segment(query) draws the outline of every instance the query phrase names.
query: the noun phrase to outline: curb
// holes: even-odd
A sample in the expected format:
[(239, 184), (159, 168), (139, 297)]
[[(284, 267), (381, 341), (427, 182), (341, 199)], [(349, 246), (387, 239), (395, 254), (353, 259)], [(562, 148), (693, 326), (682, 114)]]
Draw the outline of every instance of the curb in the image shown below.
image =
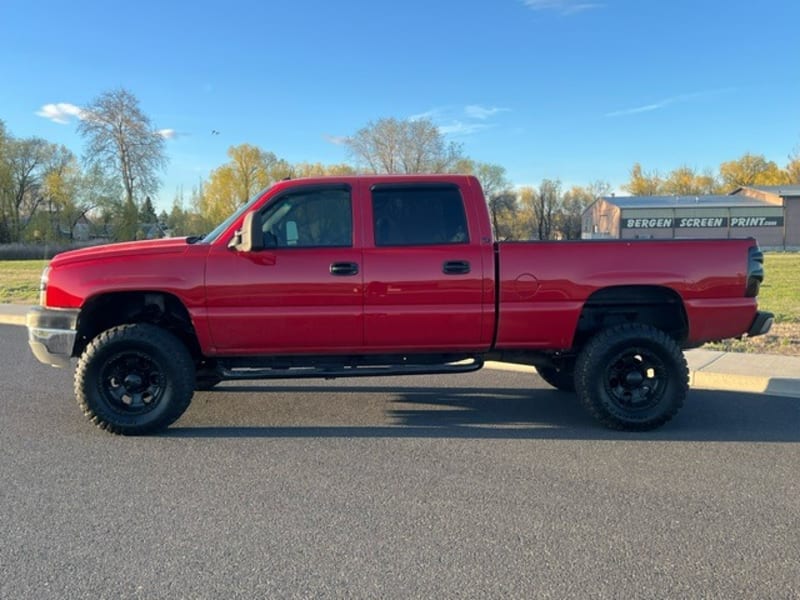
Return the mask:
[(11, 325), (26, 326), (26, 315), (0, 315), (0, 325)]
[(690, 387), (694, 389), (757, 393), (794, 398), (800, 398), (800, 380), (791, 378), (739, 375), (699, 371), (691, 371), (690, 376)]
[(770, 385), (771, 377), (743, 375), (725, 374), (712, 372), (698, 371), (690, 371), (690, 387), (696, 389), (709, 389), (729, 391), (738, 391), (760, 393), (764, 393)]
[(5, 325), (18, 325), (25, 326), (27, 313), (36, 305), (34, 304), (18, 304), (0, 303), (0, 324)]

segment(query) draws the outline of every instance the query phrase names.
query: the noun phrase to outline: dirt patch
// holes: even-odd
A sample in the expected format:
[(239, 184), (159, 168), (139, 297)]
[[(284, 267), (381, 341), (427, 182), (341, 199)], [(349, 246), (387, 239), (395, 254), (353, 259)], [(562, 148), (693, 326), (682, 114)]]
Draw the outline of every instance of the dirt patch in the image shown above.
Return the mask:
[(704, 349), (721, 350), (735, 352), (742, 352), (796, 356), (800, 356), (800, 323), (793, 322), (773, 324), (769, 333), (759, 336), (742, 340), (729, 340), (722, 342), (704, 345)]

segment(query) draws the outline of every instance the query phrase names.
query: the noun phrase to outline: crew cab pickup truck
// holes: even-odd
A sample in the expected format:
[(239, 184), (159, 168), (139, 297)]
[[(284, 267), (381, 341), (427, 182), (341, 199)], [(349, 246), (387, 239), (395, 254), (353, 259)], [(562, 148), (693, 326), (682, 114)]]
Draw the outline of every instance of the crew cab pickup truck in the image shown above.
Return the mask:
[(281, 181), (263, 191), (205, 237), (123, 243), (67, 252), (56, 256), (42, 274), (41, 305), (28, 314), (29, 343), (36, 357), (44, 363), (65, 367), (76, 357), (75, 392), (83, 412), (96, 425), (115, 434), (145, 434), (166, 428), (183, 414), (196, 390), (208, 390), (224, 380), (459, 373), (479, 370), (487, 359), (534, 365), (543, 379), (558, 389), (572, 391), (602, 424), (616, 429), (645, 430), (660, 426), (676, 414), (688, 392), (688, 368), (682, 351), (711, 340), (763, 334), (771, 327), (772, 315), (758, 311), (756, 297), (763, 278), (763, 257), (754, 240), (610, 241), (495, 243), (487, 207), (479, 182), (469, 175), (340, 177)]

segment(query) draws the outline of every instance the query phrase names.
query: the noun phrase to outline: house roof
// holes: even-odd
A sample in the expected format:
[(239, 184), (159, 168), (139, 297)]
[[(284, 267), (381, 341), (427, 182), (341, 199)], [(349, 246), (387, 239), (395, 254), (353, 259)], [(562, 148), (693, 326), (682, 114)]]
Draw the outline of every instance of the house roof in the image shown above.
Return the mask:
[(605, 201), (624, 209), (663, 208), (687, 208), (746, 207), (774, 207), (774, 205), (766, 201), (743, 195), (701, 195), (697, 196), (664, 196), (602, 197)]
[(800, 196), (800, 184), (786, 184), (788, 185), (770, 186), (759, 186), (755, 185), (742, 187), (737, 191), (744, 189), (751, 189), (772, 194), (783, 197), (788, 196)]

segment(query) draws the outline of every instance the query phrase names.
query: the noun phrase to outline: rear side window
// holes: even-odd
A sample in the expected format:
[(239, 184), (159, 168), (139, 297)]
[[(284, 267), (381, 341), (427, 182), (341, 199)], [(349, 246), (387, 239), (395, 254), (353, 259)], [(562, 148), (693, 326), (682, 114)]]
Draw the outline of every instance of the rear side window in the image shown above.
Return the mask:
[(434, 245), (451, 244), (467, 244), (469, 240), (464, 204), (458, 187), (453, 185), (425, 186), (404, 185), (402, 186), (375, 186), (372, 191), (373, 222), (376, 246)]

